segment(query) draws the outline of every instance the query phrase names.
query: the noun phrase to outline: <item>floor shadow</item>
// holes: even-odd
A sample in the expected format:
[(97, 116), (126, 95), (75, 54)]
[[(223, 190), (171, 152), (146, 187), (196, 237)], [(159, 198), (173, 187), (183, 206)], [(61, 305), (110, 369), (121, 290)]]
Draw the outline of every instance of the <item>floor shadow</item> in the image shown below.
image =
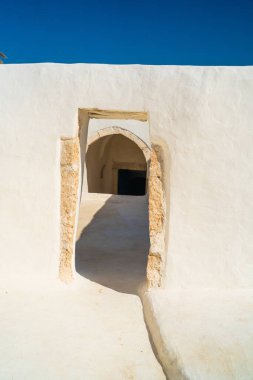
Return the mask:
[(98, 194), (98, 199), (94, 193), (94, 197), (86, 199), (81, 206), (80, 210), (78, 230), (78, 239), (76, 245), (76, 257), (75, 261), (76, 271), (85, 278), (122, 293), (137, 294), (139, 288), (146, 278), (146, 269), (149, 246), (148, 217), (148, 205), (146, 196), (126, 196), (112, 195), (106, 202), (102, 201), (101, 194)]

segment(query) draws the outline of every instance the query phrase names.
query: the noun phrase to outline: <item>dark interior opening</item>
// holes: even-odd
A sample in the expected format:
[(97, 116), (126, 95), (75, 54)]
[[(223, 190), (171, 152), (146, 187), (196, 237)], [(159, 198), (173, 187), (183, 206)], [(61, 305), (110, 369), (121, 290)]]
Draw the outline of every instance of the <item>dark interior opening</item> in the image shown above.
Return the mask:
[(118, 172), (118, 194), (121, 195), (145, 195), (146, 191), (146, 171), (137, 170), (119, 169)]

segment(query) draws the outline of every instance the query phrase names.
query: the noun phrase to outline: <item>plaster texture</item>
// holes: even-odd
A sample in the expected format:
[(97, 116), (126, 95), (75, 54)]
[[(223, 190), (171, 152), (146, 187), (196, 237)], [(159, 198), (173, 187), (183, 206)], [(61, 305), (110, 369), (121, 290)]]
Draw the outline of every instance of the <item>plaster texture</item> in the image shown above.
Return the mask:
[(38, 287), (51, 287), (57, 280), (60, 243), (60, 137), (76, 137), (78, 133), (78, 108), (97, 108), (148, 112), (151, 142), (163, 145), (168, 152), (167, 159), (171, 164), (170, 173), (165, 173), (169, 180), (166, 184), (166, 200), (169, 210), (169, 224), (166, 231), (168, 243), (167, 251), (166, 287), (170, 289), (227, 288), (251, 288), (253, 283), (252, 237), (253, 187), (252, 164), (253, 75), (253, 67), (233, 67), (121, 66), (78, 64), (72, 65), (50, 64), (30, 64), (26, 65), (0, 65), (1, 95), (0, 170), (4, 179), (1, 183), (0, 202), (1, 207), (0, 224), (2, 248), (1, 286), (16, 287), (28, 287), (32, 284)]
[(143, 320), (142, 303), (136, 293), (145, 281), (145, 267), (148, 252), (147, 197), (120, 197), (101, 194), (89, 194), (82, 205), (79, 214), (76, 268), (79, 274), (80, 289), (48, 292), (2, 292), (0, 296), (1, 307), (0, 314), (0, 379), (13, 380), (39, 379), (44, 380), (155, 380), (166, 379), (163, 371), (152, 350), (147, 330)]
[(251, 291), (245, 290), (231, 291), (227, 290), (215, 291), (179, 291), (153, 290), (143, 295), (144, 312), (153, 338), (168, 379), (179, 380), (192, 379), (197, 380), (248, 380), (252, 378), (253, 368), (253, 295)]
[[(227, 379), (229, 360), (239, 364), (229, 365), (230, 378), (241, 379), (252, 378), (252, 346), (248, 339), (251, 326), (248, 321), (252, 312), (251, 304), (241, 294), (251, 294), (253, 286), (253, 128), (253, 67), (234, 67), (120, 66), (81, 64), (71, 65), (50, 64), (0, 65), (0, 105), (1, 109), (0, 126), (0, 234), (1, 248), (0, 289), (4, 291), (30, 290), (45, 291), (76, 289), (85, 285), (78, 274), (73, 272), (73, 282), (68, 288), (58, 280), (61, 245), (61, 167), (61, 138), (75, 138), (80, 135), (81, 170), (85, 163), (86, 139), (90, 122), (87, 115), (78, 113), (78, 109), (122, 110), (134, 112), (148, 113), (148, 123), (137, 120), (136, 133), (147, 139), (147, 124), (150, 132), (150, 142), (161, 148), (162, 186), (164, 194), (164, 266), (161, 286), (167, 295), (161, 298), (158, 290), (147, 298), (150, 329), (157, 324), (162, 340), (157, 342), (156, 348), (166, 364), (163, 352), (168, 353), (167, 360), (178, 363), (178, 371), (189, 379)], [(189, 351), (199, 353), (203, 336), (208, 336), (208, 359), (189, 360)], [(132, 130), (134, 124), (121, 119), (119, 111), (116, 126)], [(184, 331), (188, 324), (190, 333), (187, 342), (181, 338), (179, 327)], [(224, 301), (223, 309), (220, 294), (231, 294), (231, 301)], [(213, 320), (208, 305), (214, 305), (216, 316)], [(82, 180), (80, 176), (77, 198), (80, 197)], [(73, 230), (77, 230), (78, 209)], [(105, 123), (115, 126), (115, 119)], [(221, 357), (214, 354), (221, 347)], [(174, 344), (177, 358), (173, 360)], [(13, 306), (10, 312), (14, 313), (18, 310)], [(141, 122), (146, 132), (141, 133)], [(188, 321), (188, 310), (193, 322)], [(201, 312), (203, 302), (206, 311)], [(187, 305), (182, 301), (187, 296)], [(101, 128), (95, 123), (93, 128)], [(202, 291), (205, 299), (199, 296)]]
[(120, 293), (94, 283), (88, 283), (85, 290), (72, 292), (67, 290), (63, 292), (11, 292), (1, 294), (0, 327), (1, 338), (0, 349), (0, 380), (28, 380), (32, 379), (47, 380), (123, 380), (129, 379), (144, 380), (161, 380), (166, 378), (152, 351), (147, 331), (143, 321), (142, 306), (138, 296)]

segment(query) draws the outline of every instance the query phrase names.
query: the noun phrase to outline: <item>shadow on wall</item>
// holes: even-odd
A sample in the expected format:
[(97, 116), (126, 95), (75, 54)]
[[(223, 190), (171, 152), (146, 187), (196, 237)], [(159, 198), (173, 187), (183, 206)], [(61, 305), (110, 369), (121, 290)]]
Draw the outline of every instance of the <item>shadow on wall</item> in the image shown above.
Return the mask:
[(99, 202), (95, 196), (91, 199), (85, 200), (81, 205), (79, 218), (78, 233), (79, 238), (76, 244), (76, 271), (83, 277), (119, 292), (131, 294), (137, 294), (140, 287), (146, 280), (146, 270), (149, 247), (148, 206), (148, 201), (146, 196), (126, 196), (112, 195), (99, 210)]

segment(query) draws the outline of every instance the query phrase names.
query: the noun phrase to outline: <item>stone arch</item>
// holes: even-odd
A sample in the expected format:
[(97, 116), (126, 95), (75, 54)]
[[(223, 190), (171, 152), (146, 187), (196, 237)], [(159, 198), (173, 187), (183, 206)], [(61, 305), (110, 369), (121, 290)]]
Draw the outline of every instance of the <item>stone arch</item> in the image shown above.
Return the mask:
[(100, 130), (91, 135), (88, 139), (87, 148), (93, 143), (102, 137), (113, 135), (120, 134), (126, 137), (135, 143), (142, 151), (147, 163), (150, 161), (151, 154), (151, 150), (147, 144), (140, 138), (132, 132), (123, 128), (116, 126), (112, 126), (114, 127), (107, 127)]
[(86, 155), (86, 174), (87, 172), (85, 189), (92, 193), (124, 194), (133, 195), (143, 195), (147, 193), (148, 189), (148, 182), (149, 164), (151, 151), (148, 145), (134, 133), (120, 127), (107, 127), (92, 134), (88, 140)]

